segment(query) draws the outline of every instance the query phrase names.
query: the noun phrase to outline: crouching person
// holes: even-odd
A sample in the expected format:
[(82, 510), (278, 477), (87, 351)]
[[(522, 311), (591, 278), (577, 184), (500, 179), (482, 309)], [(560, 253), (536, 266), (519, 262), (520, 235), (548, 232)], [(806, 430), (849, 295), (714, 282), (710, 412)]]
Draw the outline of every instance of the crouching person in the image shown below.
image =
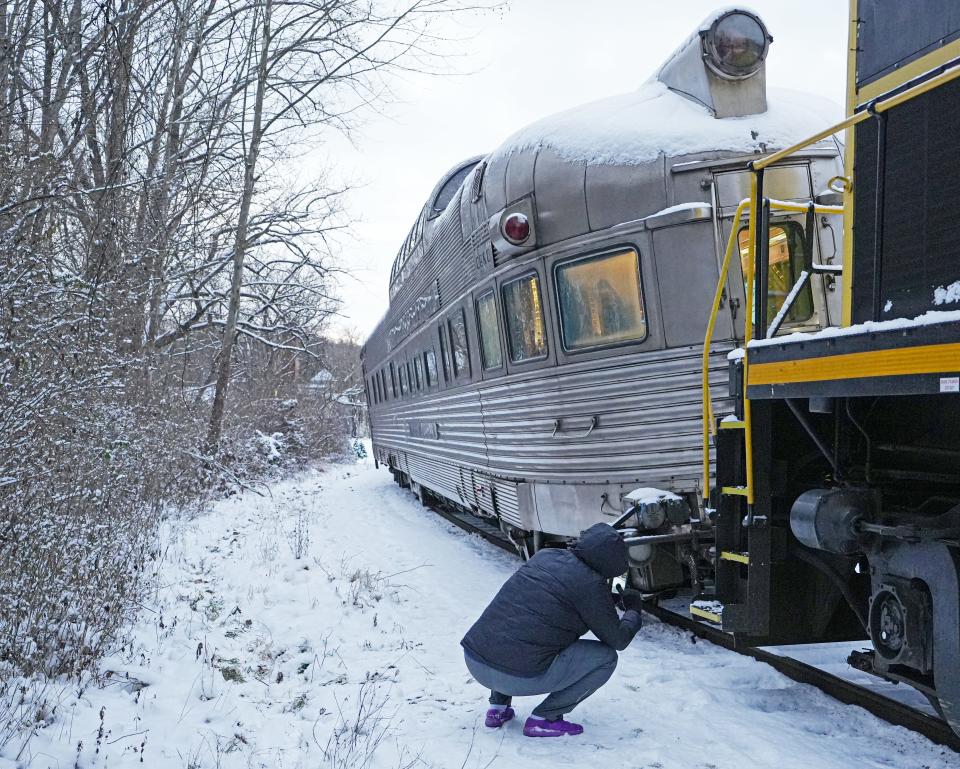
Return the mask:
[[(491, 690), (485, 725), (496, 729), (514, 717), (511, 697), (548, 694), (525, 722), (524, 735), (532, 737), (550, 737), (581, 734), (583, 727), (565, 720), (564, 716), (608, 681), (617, 664), (617, 652), (626, 648), (640, 627), (639, 594), (630, 590), (625, 598), (627, 610), (620, 619), (613, 604), (607, 580), (627, 572), (627, 549), (616, 530), (603, 523), (590, 527), (571, 550), (543, 548), (511, 576), (462, 640), (468, 670), (477, 682)], [(595, 634), (599, 641), (580, 639), (589, 630)]]

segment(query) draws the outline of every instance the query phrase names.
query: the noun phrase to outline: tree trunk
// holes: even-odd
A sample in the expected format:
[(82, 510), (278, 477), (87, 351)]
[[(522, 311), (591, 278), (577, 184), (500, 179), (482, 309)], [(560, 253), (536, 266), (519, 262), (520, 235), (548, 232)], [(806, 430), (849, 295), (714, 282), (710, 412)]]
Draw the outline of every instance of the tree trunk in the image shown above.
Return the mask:
[(261, 50), (257, 70), (255, 94), (250, 142), (245, 155), (245, 167), (244, 182), (236, 231), (228, 312), (222, 345), (219, 355), (216, 386), (207, 441), (207, 452), (215, 453), (219, 450), (227, 392), (230, 380), (233, 348), (236, 340), (247, 242), (247, 235), (252, 199), (255, 191), (257, 162), (263, 129), (263, 112), (268, 74), (268, 67), (271, 39), (271, 23), (272, 0), (266, 0), (263, 10)]

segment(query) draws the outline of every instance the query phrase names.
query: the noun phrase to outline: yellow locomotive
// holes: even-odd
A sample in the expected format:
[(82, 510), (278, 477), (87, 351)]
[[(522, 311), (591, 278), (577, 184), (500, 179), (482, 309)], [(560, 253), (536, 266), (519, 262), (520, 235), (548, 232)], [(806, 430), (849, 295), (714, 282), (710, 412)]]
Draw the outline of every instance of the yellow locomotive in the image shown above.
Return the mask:
[[(886, 0), (851, 0), (846, 119), (802, 142), (753, 162), (750, 196), (737, 212), (745, 227), (731, 230), (704, 350), (704, 500), (716, 534), (714, 584), (690, 610), (749, 642), (799, 643), (869, 637), (874, 651), (850, 661), (889, 680), (909, 683), (927, 695), (956, 733), (960, 731), (960, 11), (955, 0), (930, 0), (917, 4)], [(707, 379), (711, 337), (731, 261), (743, 260), (748, 320), (744, 348), (729, 355), (730, 389), (736, 400), (733, 414), (713, 414)], [(765, 171), (818, 141), (845, 132), (845, 174), (831, 180), (831, 191), (806, 203), (765, 197)], [(808, 250), (803, 271), (785, 281), (779, 266), (777, 216), (804, 213), (809, 243), (821, 217), (844, 214), (843, 268), (816, 263)], [(781, 325), (802, 299), (804, 283), (814, 276), (833, 276), (843, 295), (843, 323), (817, 332), (778, 334)]]

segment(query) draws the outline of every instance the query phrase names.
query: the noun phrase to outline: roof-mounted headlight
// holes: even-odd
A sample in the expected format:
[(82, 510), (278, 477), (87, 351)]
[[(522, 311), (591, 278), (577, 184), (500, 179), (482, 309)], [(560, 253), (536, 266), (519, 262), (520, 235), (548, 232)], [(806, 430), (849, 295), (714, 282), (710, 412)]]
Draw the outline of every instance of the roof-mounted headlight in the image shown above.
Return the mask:
[(711, 70), (721, 77), (727, 79), (742, 79), (754, 75), (760, 68), (766, 56), (772, 39), (762, 22), (757, 16), (742, 10), (732, 10), (716, 18), (709, 28), (703, 32), (704, 58)]

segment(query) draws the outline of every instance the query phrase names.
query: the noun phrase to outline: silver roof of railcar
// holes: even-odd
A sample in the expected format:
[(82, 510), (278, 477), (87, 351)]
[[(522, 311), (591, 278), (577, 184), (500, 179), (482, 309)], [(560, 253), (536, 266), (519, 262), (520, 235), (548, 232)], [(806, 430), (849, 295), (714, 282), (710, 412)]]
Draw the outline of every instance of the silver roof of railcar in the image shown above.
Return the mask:
[[(515, 133), (481, 161), (475, 157), (457, 164), (436, 185), (399, 256), (391, 278), (391, 299), (416, 270), (419, 254), (429, 246), (429, 225), (425, 215), (440, 189), (463, 168), (472, 168), (442, 216), (428, 221), (437, 228), (450, 216), (458, 217), (462, 240), (490, 250), (490, 230), (500, 213), (527, 200), (533, 213), (537, 248), (643, 217), (688, 200), (674, 199), (668, 177), (685, 164), (761, 155), (795, 143), (836, 120), (842, 108), (826, 99), (799, 92), (766, 88), (763, 61), (753, 74), (724, 81), (714, 73), (703, 74), (711, 31), (730, 14), (760, 19), (744, 9), (725, 9), (709, 16), (658, 70), (656, 75), (636, 91), (592, 102), (536, 121)], [(752, 111), (737, 117), (717, 117), (731, 110)], [(740, 96), (732, 98), (730, 89), (740, 89)]]

